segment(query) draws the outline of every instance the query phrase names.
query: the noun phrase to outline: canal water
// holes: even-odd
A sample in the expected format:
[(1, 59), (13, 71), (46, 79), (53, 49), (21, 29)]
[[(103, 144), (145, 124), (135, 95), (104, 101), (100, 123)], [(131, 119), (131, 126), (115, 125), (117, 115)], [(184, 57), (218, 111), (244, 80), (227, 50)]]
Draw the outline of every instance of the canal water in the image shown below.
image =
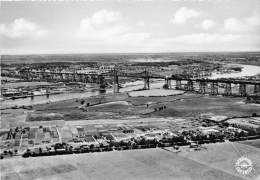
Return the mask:
[[(46, 95), (40, 96), (35, 96), (32, 98), (30, 97), (12, 100), (11, 99), (7, 100), (1, 101), (1, 109), (17, 106), (25, 106), (38, 104), (42, 104), (50, 102), (60, 101), (65, 100), (77, 98), (86, 98), (88, 97), (100, 95), (101, 93), (99, 90), (90, 88), (88, 91), (82, 92), (65, 92), (61, 94), (55, 94), (47, 96)], [(120, 92), (127, 92), (143, 88), (144, 84), (144, 82), (140, 80), (138, 81), (133, 82), (129, 82), (122, 85), (123, 87), (124, 88), (120, 88)], [(160, 80), (158, 82), (158, 80), (151, 83), (151, 88), (159, 88), (163, 86), (164, 81)], [(113, 88), (108, 88), (107, 90), (106, 88), (106, 93), (113, 93)]]
[(260, 74), (260, 66), (248, 65), (234, 64), (234, 65), (242, 67), (242, 71), (240, 72), (229, 73), (219, 74), (213, 73), (211, 77), (210, 77), (211, 79), (228, 78), (238, 78), (248, 76), (257, 76), (255, 75)]
[[(88, 97), (100, 95), (100, 91), (99, 90), (89, 89), (89, 91), (85, 92), (77, 92), (79, 93), (71, 92), (66, 92), (61, 94), (57, 94), (46, 96), (36, 96), (33, 98), (30, 97), (22, 99), (9, 100), (1, 101), (1, 106), (2, 110), (4, 108), (16, 106), (20, 106), (25, 105), (25, 106), (39, 104), (43, 104), (45, 103), (58, 101), (71, 99), (78, 98), (86, 98)], [(246, 76), (254, 76), (258, 74), (260, 74), (260, 66), (247, 65), (243, 65), (239, 64), (238, 66), (239, 66), (243, 67), (241, 72), (236, 73), (216, 74), (212, 74), (211, 79), (224, 78), (236, 78)], [(144, 84), (144, 82), (140, 80), (134, 82), (130, 82), (123, 84), (123, 88), (120, 88), (120, 92), (127, 92), (143, 88)], [(151, 82), (150, 86), (152, 90), (153, 89), (156, 88), (160, 88), (163, 86), (164, 80), (156, 80), (158, 81)], [(106, 93), (113, 93), (113, 88), (108, 88), (110, 89), (106, 89)]]

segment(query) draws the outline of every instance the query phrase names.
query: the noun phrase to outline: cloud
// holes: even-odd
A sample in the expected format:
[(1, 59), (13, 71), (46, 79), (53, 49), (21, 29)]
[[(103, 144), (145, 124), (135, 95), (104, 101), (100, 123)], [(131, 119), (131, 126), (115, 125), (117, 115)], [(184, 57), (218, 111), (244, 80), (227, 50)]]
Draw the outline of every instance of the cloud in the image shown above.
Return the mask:
[(127, 31), (129, 29), (128, 28), (122, 25), (117, 24), (121, 18), (121, 14), (118, 12), (109, 11), (104, 9), (99, 11), (98, 11), (91, 16), (92, 17), (85, 18), (81, 20), (79, 29), (77, 33), (78, 37), (82, 38), (95, 40), (96, 39), (110, 39), (117, 35), (121, 34)]
[(145, 26), (145, 22), (141, 21), (138, 21), (137, 24), (137, 26), (144, 27)]
[(104, 9), (99, 11), (98, 11), (91, 16), (83, 19), (80, 21), (80, 25), (78, 30), (77, 33), (77, 37), (83, 40), (88, 40), (93, 42), (106, 43), (111, 43), (115, 44), (130, 41), (129, 43), (133, 43), (133, 42), (145, 40), (145, 39), (150, 37), (150, 33), (134, 31), (133, 27), (125, 25), (123, 19), (122, 21), (121, 13), (112, 11), (109, 11)]
[(229, 18), (224, 21), (224, 26), (225, 30), (232, 32), (241, 32), (246, 30), (247, 28), (243, 22), (235, 18)]
[(125, 32), (129, 29), (128, 28), (122, 25), (116, 25), (110, 26), (112, 25), (107, 26), (103, 26), (94, 24), (88, 19), (82, 19), (80, 23), (80, 27), (77, 33), (78, 37), (84, 39), (100, 40), (103, 39), (103, 40), (108, 39), (112, 39), (112, 38)]
[(214, 21), (209, 19), (205, 19), (201, 24), (201, 28), (205, 30), (207, 30), (213, 28), (215, 26), (215, 22)]
[(133, 33), (127, 33), (122, 36), (123, 40), (128, 41), (136, 42), (140, 41), (145, 40), (151, 37), (151, 34), (146, 32), (135, 32)]
[(253, 14), (253, 15), (247, 18), (242, 19), (232, 18), (234, 17), (230, 18), (224, 20), (224, 30), (229, 31), (227, 32), (240, 33), (245, 33), (254, 32), (259, 32), (260, 28), (260, 15), (256, 13)]
[(107, 23), (107, 24), (111, 23), (116, 22), (121, 18), (121, 14), (118, 12), (109, 11), (104, 9), (101, 10), (97, 12), (90, 18), (89, 17), (89, 21), (93, 24), (98, 25), (102, 25)]
[(189, 9), (185, 7), (181, 7), (181, 8), (177, 10), (173, 17), (170, 21), (171, 22), (174, 24), (185, 24), (187, 20), (191, 18), (198, 17), (200, 16), (200, 13), (199, 12), (192, 9)]
[(0, 24), (0, 37), (3, 37), (13, 39), (22, 39), (31, 38), (36, 39), (44, 36), (47, 32), (47, 31), (42, 29), (35, 23), (28, 20), (24, 18), (17, 18), (19, 19), (15, 19), (14, 22), (8, 25), (4, 24)]

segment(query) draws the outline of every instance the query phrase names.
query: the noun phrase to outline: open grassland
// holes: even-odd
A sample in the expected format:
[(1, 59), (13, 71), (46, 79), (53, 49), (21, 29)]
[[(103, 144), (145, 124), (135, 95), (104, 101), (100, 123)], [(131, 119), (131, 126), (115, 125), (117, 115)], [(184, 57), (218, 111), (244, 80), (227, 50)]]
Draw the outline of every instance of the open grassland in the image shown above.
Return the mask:
[[(22, 109), (7, 109), (1, 111), (1, 128), (8, 128), (18, 126), (26, 121), (38, 122), (60, 120), (70, 121), (87, 120), (121, 119), (142, 118), (149, 118), (153, 117), (160, 118), (183, 118), (187, 119), (192, 118), (197, 118), (201, 116), (201, 114), (211, 114), (215, 116), (237, 117), (242, 116), (250, 116), (254, 113), (260, 113), (258, 104), (246, 104), (244, 98), (234, 97), (211, 96), (196, 94), (192, 94), (188, 93), (180, 95), (160, 97), (130, 97), (125, 93), (114, 94), (113, 94), (81, 99), (72, 99), (44, 104), (34, 105), (32, 110)], [(162, 107), (166, 107), (161, 110), (158, 109)]]
[(167, 98), (167, 101), (163, 103), (167, 108), (163, 111), (158, 111), (150, 114), (163, 117), (167, 116), (176, 117), (195, 117), (203, 113), (212, 113), (216, 115), (222, 115), (230, 117), (235, 116), (249, 116), (255, 112), (260, 113), (258, 105), (247, 104), (243, 103), (244, 99), (242, 98), (236, 98), (217, 96), (207, 96), (196, 94), (186, 94), (181, 96), (171, 97)]
[[(127, 118), (131, 116), (148, 117), (197, 117), (204, 113), (210, 113), (216, 115), (231, 117), (236, 116), (249, 116), (253, 113), (259, 113), (259, 106), (252, 104), (245, 104), (243, 98), (236, 98), (217, 96), (208, 96), (196, 94), (187, 94), (163, 97), (130, 97), (123, 93), (122, 94), (105, 96), (86, 99), (81, 99), (75, 100), (75, 99), (34, 106), (35, 110), (28, 118), (29, 121), (41, 121), (62, 119), (65, 120), (77, 120), (100, 119), (118, 119)], [(164, 110), (158, 110), (161, 106), (165, 106)]]
[[(244, 176), (236, 172), (234, 166), (234, 162), (240, 157), (230, 144), (214, 144), (206, 150), (190, 152), (182, 154), (175, 153), (161, 149), (150, 149), (123, 151), (104, 152), (100, 153), (79, 154), (29, 158), (27, 159), (21, 158), (5, 159), (1, 161), (1, 180), (12, 179), (56, 179), (54, 180), (63, 179), (121, 179), (180, 179), (219, 180), (226, 180), (255, 179), (259, 178), (259, 174), (253, 173), (248, 176)], [(254, 168), (256, 172), (259, 172), (259, 157), (257, 160), (257, 156), (260, 150), (250, 146), (240, 144), (239, 147), (244, 152), (254, 161)]]
[(184, 93), (184, 91), (174, 90), (157, 89), (153, 89), (151, 90), (136, 91), (130, 92), (128, 93), (130, 97), (146, 97), (163, 96), (168, 96), (182, 94)]
[[(170, 117), (173, 118), (196, 118), (203, 114), (210, 114), (218, 116), (225, 116), (229, 117), (240, 116), (250, 116), (254, 113), (259, 113), (259, 105), (255, 104), (248, 104), (244, 103), (245, 99), (244, 98), (234, 97), (210, 96), (197, 94), (192, 94), (188, 93), (174, 96), (158, 97), (130, 97), (125, 93), (121, 93), (114, 95), (105, 95), (98, 97), (94, 97), (82, 99), (74, 99), (48, 103), (46, 104), (34, 105), (33, 110), (19, 109), (9, 109), (1, 111), (1, 128), (7, 128), (17, 126), (21, 123), (28, 121), (38, 122), (43, 121), (63, 120), (67, 121), (109, 119), (117, 119), (142, 118), (159, 117), (166, 118)], [(164, 110), (158, 110), (159, 108), (165, 106)]]
[(21, 123), (24, 123), (26, 120), (27, 114), (28, 113), (24, 111), (26, 110), (20, 109), (9, 109), (5, 110), (1, 110), (0, 117), (1, 115), (1, 119), (0, 126), (2, 128), (8, 128), (15, 127)]

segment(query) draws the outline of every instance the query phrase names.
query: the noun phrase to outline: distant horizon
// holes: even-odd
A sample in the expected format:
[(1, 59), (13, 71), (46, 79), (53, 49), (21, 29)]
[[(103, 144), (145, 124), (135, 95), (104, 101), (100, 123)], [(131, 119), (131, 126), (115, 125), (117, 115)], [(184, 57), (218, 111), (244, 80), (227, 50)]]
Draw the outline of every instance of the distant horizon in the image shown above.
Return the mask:
[(260, 54), (260, 50), (254, 50), (250, 51), (242, 50), (239, 50), (235, 51), (179, 51), (173, 52), (175, 51), (155, 52), (157, 51), (151, 52), (109, 52), (91, 53), (80, 53), (82, 52), (76, 53), (77, 52), (69, 53), (34, 53), (16, 54), (1, 54), (0, 56), (21, 56), (26, 55), (24, 56), (37, 55), (100, 55), (105, 54), (103, 55), (109, 54), (113, 55), (113, 54), (117, 55), (124, 54), (172, 54), (177, 53), (175, 54), (190, 53), (198, 53), (196, 54), (203, 53), (257, 53), (259, 52)]

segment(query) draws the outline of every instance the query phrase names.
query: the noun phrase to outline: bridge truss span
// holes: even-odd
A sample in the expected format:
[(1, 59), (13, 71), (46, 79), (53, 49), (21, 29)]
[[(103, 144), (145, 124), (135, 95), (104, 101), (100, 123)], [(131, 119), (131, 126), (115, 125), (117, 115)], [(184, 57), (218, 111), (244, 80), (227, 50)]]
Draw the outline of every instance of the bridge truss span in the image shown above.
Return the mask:
[[(37, 80), (56, 81), (73, 82), (94, 83), (98, 83), (101, 87), (105, 87), (107, 80), (113, 81), (114, 89), (115, 92), (119, 92), (120, 85), (119, 84), (120, 78), (128, 78), (143, 79), (144, 83), (144, 89), (150, 89), (150, 79), (163, 79), (165, 83), (163, 87), (172, 88), (172, 82), (170, 81), (175, 81), (175, 89), (187, 91), (196, 91), (200, 93), (205, 94), (215, 95), (222, 94), (226, 96), (233, 96), (233, 91), (235, 86), (238, 86), (237, 91), (240, 96), (248, 96), (248, 86), (254, 86), (253, 91), (254, 94), (260, 94), (260, 80), (232, 79), (220, 79), (200, 78), (196, 78), (184, 77), (180, 75), (165, 76), (152, 73), (146, 70), (141, 72), (131, 72), (120, 70), (115, 69), (104, 73), (89, 73), (67, 72), (61, 72), (41, 71), (21, 70), (19, 73), (20, 77), (30, 81)], [(220, 88), (224, 88), (223, 92), (218, 91)]]

